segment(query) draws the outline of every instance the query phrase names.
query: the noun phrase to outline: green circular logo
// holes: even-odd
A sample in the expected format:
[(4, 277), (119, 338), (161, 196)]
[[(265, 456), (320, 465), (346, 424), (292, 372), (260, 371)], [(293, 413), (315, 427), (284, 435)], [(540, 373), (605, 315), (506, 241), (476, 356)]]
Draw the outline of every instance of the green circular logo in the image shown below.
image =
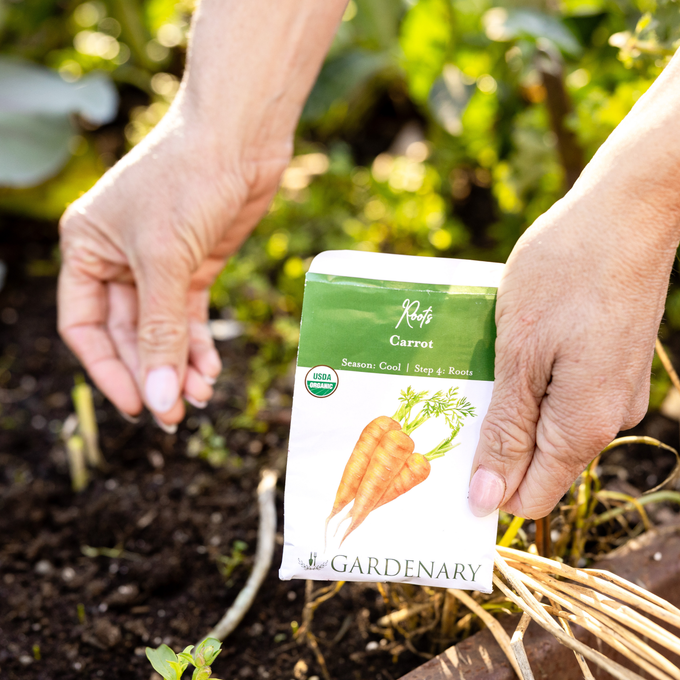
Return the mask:
[(319, 365), (309, 370), (305, 378), (305, 385), (308, 392), (313, 396), (319, 398), (324, 398), (329, 396), (335, 392), (338, 386), (339, 379), (335, 370), (328, 366), (324, 365)]

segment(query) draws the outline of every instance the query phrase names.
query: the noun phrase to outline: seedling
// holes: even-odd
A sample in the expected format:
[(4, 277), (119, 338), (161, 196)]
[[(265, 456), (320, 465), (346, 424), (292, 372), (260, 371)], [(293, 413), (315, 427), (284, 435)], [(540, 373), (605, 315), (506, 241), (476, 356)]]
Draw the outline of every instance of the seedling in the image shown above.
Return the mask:
[(217, 559), (218, 568), (225, 580), (227, 586), (233, 585), (233, 580), (232, 575), (236, 568), (242, 564), (245, 560), (244, 551), (249, 547), (246, 543), (237, 539), (233, 544), (231, 555), (220, 555)]
[(62, 435), (65, 444), (73, 490), (79, 492), (86, 488), (89, 482), (88, 466), (103, 469), (107, 467), (98, 445), (98, 431), (91, 389), (82, 377), (77, 377), (72, 392), (72, 397), (76, 413), (69, 416), (64, 423)]
[(98, 444), (98, 430), (91, 387), (81, 377), (77, 377), (72, 392), (72, 398), (78, 419), (78, 428), (84, 444), (84, 449), (87, 461), (90, 466), (102, 469), (105, 463)]
[(226, 441), (224, 437), (216, 433), (212, 424), (207, 420), (202, 422), (197, 433), (191, 436), (187, 444), (187, 455), (190, 457), (198, 457), (206, 461), (214, 467), (221, 467), (229, 463), (235, 467), (239, 467), (241, 462), (238, 456), (232, 455), (226, 445)]
[(196, 647), (190, 645), (177, 655), (170, 647), (164, 644), (155, 649), (147, 647), (146, 654), (154, 669), (158, 673), (166, 680), (180, 680), (184, 672), (188, 666), (194, 666), (192, 680), (208, 680), (213, 673), (210, 667), (221, 651), (221, 642), (214, 638), (207, 638)]

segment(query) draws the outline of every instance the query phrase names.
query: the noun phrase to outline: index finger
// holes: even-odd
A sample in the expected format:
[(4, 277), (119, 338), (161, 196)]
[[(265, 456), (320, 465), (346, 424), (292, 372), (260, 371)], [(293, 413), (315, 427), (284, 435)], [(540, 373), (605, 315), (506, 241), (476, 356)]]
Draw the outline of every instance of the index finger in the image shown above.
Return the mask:
[(107, 283), (75, 268), (70, 262), (66, 260), (59, 275), (58, 288), (58, 330), (64, 341), (79, 359), (96, 385), (113, 403), (118, 409), (131, 415), (137, 415), (142, 410), (142, 402), (133, 377), (119, 357), (107, 329)]

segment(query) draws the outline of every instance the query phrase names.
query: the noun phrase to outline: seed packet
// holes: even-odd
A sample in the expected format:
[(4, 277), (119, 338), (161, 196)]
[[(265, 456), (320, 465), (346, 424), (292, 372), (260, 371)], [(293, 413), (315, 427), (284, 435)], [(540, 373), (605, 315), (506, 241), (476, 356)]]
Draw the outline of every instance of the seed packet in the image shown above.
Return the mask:
[(491, 592), (498, 513), (479, 519), (469, 511), (467, 499), (472, 463), (482, 422), (490, 401), (494, 379), (495, 301), (502, 265), (482, 262), (345, 251), (327, 251), (314, 258), (306, 278), (295, 383), (285, 493), (284, 546), (280, 577), (321, 580), (390, 581)]

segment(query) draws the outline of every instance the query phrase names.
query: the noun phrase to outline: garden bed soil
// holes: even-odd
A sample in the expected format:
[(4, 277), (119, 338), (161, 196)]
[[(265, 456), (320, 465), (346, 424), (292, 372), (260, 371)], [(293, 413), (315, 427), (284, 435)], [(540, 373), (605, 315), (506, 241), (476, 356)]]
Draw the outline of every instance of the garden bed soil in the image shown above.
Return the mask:
[[(262, 468), (273, 468), (283, 474), (287, 444), (287, 409), (273, 409), (265, 433), (229, 429), (227, 423), (246, 406), (246, 356), (254, 350), (242, 339), (218, 344), (226, 367), (216, 386), (215, 398), (204, 413), (191, 409), (176, 435), (164, 434), (146, 416), (137, 424), (128, 423), (95, 391), (95, 403), (106, 470), (94, 472), (88, 488), (79, 494), (72, 492), (60, 429), (72, 410), (70, 391), (81, 368), (55, 334), (55, 280), (49, 252), (54, 248), (54, 232), (35, 231), (29, 226), (4, 232), (0, 255), (10, 266), (10, 277), (0, 296), (0, 676), (9, 680), (148, 679), (154, 676), (143, 649), (164, 642), (177, 650), (195, 642), (217, 622), (246, 581), (255, 551), (258, 525), (256, 489)], [(254, 604), (234, 634), (228, 638), (214, 667), (216, 677), (273, 680), (304, 680), (323, 675), (313, 652), (305, 643), (292, 639), (293, 622), (301, 621), (305, 585), (302, 581), (280, 582), (277, 576), (282, 541), (279, 527), (274, 563)], [(368, 625), (386, 613), (381, 595), (372, 584), (349, 584), (315, 612), (313, 629), (333, 680), (395, 680), (423, 663), (424, 658), (406, 649), (396, 657), (386, 651)], [(673, 457), (632, 447), (610, 453), (608, 464), (625, 473), (625, 483), (643, 490), (672, 469)], [(225, 436), (230, 456), (225, 466), (213, 469), (206, 461), (187, 456), (187, 440), (197, 432), (202, 418), (208, 418)], [(657, 415), (649, 417), (638, 430), (677, 446), (678, 424)], [(238, 564), (238, 541), (245, 543), (244, 560)], [(276, 506), (282, 519), (282, 478)], [(227, 579), (218, 568), (231, 565), (235, 568)]]
[[(79, 678), (149, 679), (153, 674), (143, 648), (165, 643), (177, 650), (195, 642), (211, 628), (231, 604), (248, 577), (257, 541), (258, 517), (256, 490), (262, 468), (284, 469), (287, 441), (286, 411), (273, 412), (268, 432), (229, 431), (225, 440), (232, 457), (218, 470), (203, 460), (186, 456), (187, 442), (205, 416), (215, 423), (238, 414), (245, 405), (246, 355), (250, 349), (240, 340), (218, 344), (226, 367), (217, 384), (214, 400), (204, 413), (191, 409), (176, 435), (165, 434), (146, 416), (137, 425), (126, 422), (109, 402), (94, 392), (106, 472), (95, 472), (86, 491), (73, 493), (59, 429), (73, 410), (70, 394), (75, 376), (83, 371), (55, 334), (55, 278), (14, 276), (0, 294), (0, 597), (0, 676), (9, 680), (67, 680)], [(322, 675), (314, 655), (307, 645), (293, 640), (291, 622), (300, 621), (306, 589), (303, 581), (280, 582), (276, 573), (281, 560), (282, 475), (278, 495), (279, 530), (273, 564), (255, 603), (236, 631), (228, 638), (214, 667), (216, 678), (304, 679)], [(365, 649), (377, 637), (368, 632), (368, 622), (386, 613), (374, 585), (343, 587), (330, 606), (319, 608), (312, 626), (333, 678), (394, 680), (424, 660), (407, 651), (394, 663), (390, 655)], [(245, 559), (226, 581), (219, 569), (220, 557), (232, 557), (236, 540), (246, 542)]]

